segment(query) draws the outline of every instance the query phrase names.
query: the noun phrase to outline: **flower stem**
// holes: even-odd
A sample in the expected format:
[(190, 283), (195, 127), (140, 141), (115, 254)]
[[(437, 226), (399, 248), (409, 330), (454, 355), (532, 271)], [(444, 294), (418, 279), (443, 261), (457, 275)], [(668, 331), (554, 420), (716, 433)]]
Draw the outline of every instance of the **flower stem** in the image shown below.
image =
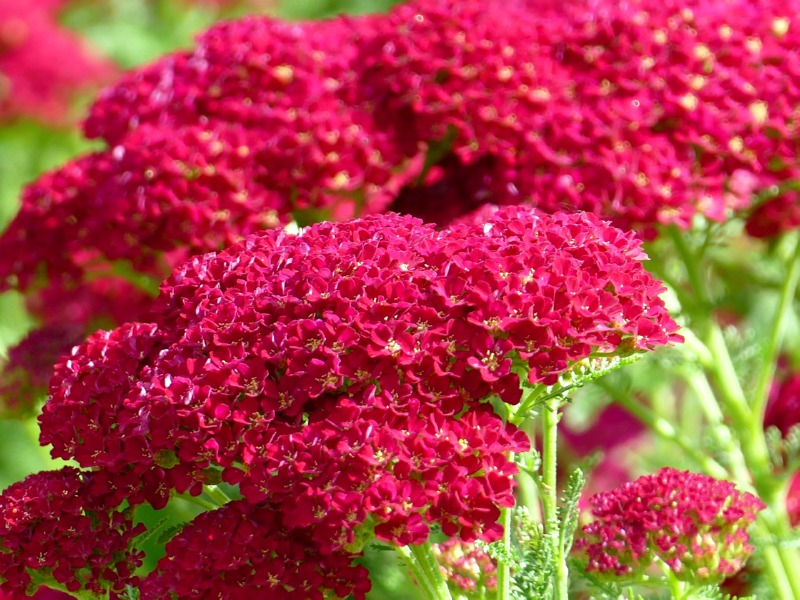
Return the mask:
[(225, 493), (222, 489), (215, 485), (204, 485), (203, 489), (206, 495), (219, 507), (221, 507), (230, 502), (232, 500)]
[(543, 484), (542, 504), (546, 538), (551, 545), (552, 555), (555, 562), (555, 574), (553, 582), (553, 600), (568, 600), (569, 573), (567, 567), (560, 532), (560, 524), (558, 516), (557, 463), (557, 427), (560, 419), (559, 410), (560, 399), (552, 398), (546, 404), (542, 412), (543, 418), (543, 435), (542, 458)]
[(705, 346), (710, 354), (701, 361), (707, 375), (716, 388), (715, 398), (723, 414), (730, 418), (732, 434), (737, 438), (743, 461), (734, 461), (733, 470), (739, 483), (747, 486), (752, 484), (756, 492), (770, 508), (759, 515), (756, 526), (763, 538), (772, 540), (762, 548), (767, 574), (780, 599), (800, 598), (800, 556), (796, 550), (781, 545), (781, 540), (786, 539), (790, 532), (784, 499), (776, 487), (763, 428), (763, 411), (769, 383), (774, 373), (774, 363), (780, 348), (782, 333), (778, 321), (782, 321), (791, 306), (800, 276), (797, 263), (800, 256), (800, 242), (796, 241), (786, 283), (782, 289), (777, 318), (772, 328), (772, 336), (767, 343), (762, 370), (759, 374), (754, 402), (749, 403), (738, 377), (730, 353), (719, 325), (713, 318), (710, 310), (711, 306), (700, 269), (701, 256), (692, 251), (683, 234), (674, 228), (668, 230), (685, 268), (696, 303), (692, 306), (684, 306), (700, 329)]
[(783, 341), (785, 321), (791, 311), (800, 276), (800, 236), (794, 233), (794, 248), (787, 263), (787, 275), (781, 290), (778, 306), (772, 321), (772, 325), (762, 357), (762, 365), (758, 375), (756, 386), (752, 396), (752, 410), (757, 419), (753, 419), (759, 427), (762, 422), (771, 383), (775, 374), (778, 355)]
[(601, 379), (597, 383), (616, 403), (624, 408), (650, 429), (662, 438), (677, 445), (702, 468), (709, 474), (719, 478), (727, 478), (729, 475), (727, 470), (711, 457), (704, 453), (694, 445), (692, 441), (681, 435), (671, 423), (646, 407), (638, 403)]
[(395, 547), (398, 554), (403, 558), (415, 581), (420, 588), (426, 600), (453, 600), (449, 589), (440, 571), (438, 563), (433, 554), (430, 544), (427, 540), (424, 544)]
[(503, 526), (503, 536), (502, 540), (504, 550), (503, 559), (498, 560), (497, 569), (497, 585), (496, 600), (510, 600), (511, 578), (509, 561), (504, 558), (510, 556), (511, 552), (511, 522), (512, 508), (503, 508), (501, 512), (501, 523)]

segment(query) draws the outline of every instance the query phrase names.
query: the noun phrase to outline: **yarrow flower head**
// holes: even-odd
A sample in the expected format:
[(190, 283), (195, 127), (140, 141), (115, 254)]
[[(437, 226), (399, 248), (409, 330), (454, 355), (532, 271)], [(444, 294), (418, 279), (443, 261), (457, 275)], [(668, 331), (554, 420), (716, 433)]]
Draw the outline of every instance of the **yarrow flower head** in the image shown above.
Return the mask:
[(324, 223), (305, 228), (297, 235), (275, 230), (254, 235), (223, 252), (197, 257), (180, 267), (163, 283), (152, 323), (129, 323), (109, 332), (99, 331), (56, 366), (49, 399), (40, 418), (42, 443), (53, 445), (52, 454), (98, 470), (108, 493), (163, 507), (172, 491), (199, 493), (203, 483), (220, 478), (239, 487), (245, 501), (255, 506), (268, 500), (289, 528), (306, 529), (321, 553), (357, 552), (370, 536), (402, 545), (426, 541), (431, 523), (464, 540), (500, 538), (499, 509), (513, 505), (513, 477), (517, 469), (506, 456), (530, 449), (527, 436), (497, 415), (485, 400), (495, 397), (513, 406), (521, 397), (519, 373), (527, 371), (528, 384), (552, 384), (575, 363), (597, 352), (610, 355), (643, 351), (680, 339), (658, 295), (663, 289), (642, 267), (639, 241), (589, 215), (549, 215), (530, 209), (506, 207), (485, 224), (457, 226), (440, 231), (413, 218), (387, 214), (339, 224)]
[(254, 506), (242, 501), (234, 501), (219, 509), (201, 514), (167, 543), (165, 555), (154, 570), (142, 582), (139, 589), (142, 600), (218, 598), (245, 600), (257, 596), (285, 600), (300, 598), (315, 600), (352, 597), (358, 600), (363, 600), (370, 586), (366, 567), (351, 565), (353, 556), (345, 552), (323, 555), (317, 553), (306, 531), (287, 529), (281, 521), (281, 514), (268, 505)]
[(638, 577), (656, 565), (665, 565), (682, 581), (714, 583), (734, 574), (742, 568), (754, 549), (749, 543), (748, 526), (754, 522), (759, 511), (765, 508), (764, 503), (750, 493), (737, 491), (733, 483), (694, 473), (663, 467), (658, 473), (641, 477), (614, 490), (597, 494), (590, 499), (594, 521), (584, 526), (574, 548), (589, 571), (602, 576), (617, 577)]
[(35, 589), (34, 579), (41, 580), (49, 576), (70, 591), (84, 590), (100, 594), (112, 590), (120, 594), (127, 585), (136, 585), (138, 579), (133, 573), (142, 563), (143, 554), (129, 548), (134, 538), (145, 530), (143, 525), (134, 526), (125, 510), (115, 510), (116, 504), (103, 495), (95, 494), (91, 473), (82, 473), (70, 466), (58, 471), (36, 473), (4, 490), (0, 498), (0, 588), (19, 597)]
[(451, 539), (444, 543), (433, 545), (433, 554), (439, 564), (439, 568), (454, 596), (468, 600), (475, 598), (485, 598), (487, 593), (491, 594), (497, 590), (497, 565), (487, 552), (473, 544), (469, 544), (457, 539)]
[(52, 365), (73, 346), (84, 340), (83, 327), (70, 323), (68, 324), (55, 324), (38, 329), (20, 343), (9, 350), (6, 358), (0, 362), (0, 414), (5, 418), (26, 418), (32, 416), (37, 404), (30, 401), (35, 398), (43, 398), (46, 393), (52, 372)]

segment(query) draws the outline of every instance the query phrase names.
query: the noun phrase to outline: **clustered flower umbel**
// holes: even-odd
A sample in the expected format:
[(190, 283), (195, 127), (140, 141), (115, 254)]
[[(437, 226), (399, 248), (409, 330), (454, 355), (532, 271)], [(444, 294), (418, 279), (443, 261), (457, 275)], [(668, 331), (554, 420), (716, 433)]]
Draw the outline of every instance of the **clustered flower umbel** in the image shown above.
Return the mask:
[(0, 589), (17, 597), (33, 591), (49, 575), (69, 591), (87, 590), (99, 594), (109, 592), (122, 593), (126, 585), (136, 585), (138, 578), (133, 573), (142, 563), (143, 553), (130, 549), (131, 541), (145, 530), (143, 525), (133, 525), (128, 511), (116, 509), (119, 503), (106, 501), (106, 497), (93, 491), (93, 473), (83, 473), (71, 467), (60, 470), (36, 473), (6, 489), (0, 499)]
[[(302, 580), (342, 595), (364, 596), (366, 572), (341, 570), (372, 536), (399, 545), (425, 542), (432, 523), (463, 542), (500, 538), (499, 510), (512, 506), (515, 468), (507, 455), (529, 450), (528, 436), (496, 415), (487, 399), (495, 397), (513, 406), (521, 399), (519, 372), (527, 372), (528, 384), (552, 385), (574, 363), (588, 358), (645, 351), (680, 339), (658, 295), (664, 288), (643, 269), (640, 240), (588, 214), (546, 214), (531, 208), (505, 207), (482, 223), (439, 230), (414, 218), (390, 213), (342, 223), (320, 223), (293, 235), (278, 229), (255, 234), (226, 250), (190, 259), (163, 283), (152, 323), (129, 323), (111, 331), (99, 331), (57, 364), (41, 419), (41, 444), (51, 444), (53, 457), (71, 459), (92, 472), (92, 491), (110, 503), (165, 505), (173, 492), (199, 494), (203, 484), (222, 481), (237, 485), (243, 500), (188, 525), (142, 588), (189, 598), (232, 590), (244, 576), (264, 590), (290, 598)], [(212, 580), (180, 575), (202, 548), (202, 564), (215, 564)], [(203, 532), (236, 530), (224, 541), (238, 552), (224, 554)], [(280, 535), (254, 538), (251, 532), (263, 522)], [(311, 579), (298, 576), (309, 569), (317, 574)], [(244, 560), (250, 547), (258, 558)]]
[(466, 600), (474, 598), (485, 598), (487, 592), (491, 593), (497, 590), (497, 565), (485, 550), (472, 543), (466, 543), (458, 539), (451, 539), (441, 544), (434, 544), (432, 550), (437, 561), (441, 572), (454, 596)]
[(736, 213), (746, 218), (750, 234), (767, 237), (800, 224), (800, 205), (789, 183), (798, 178), (797, 117), (800, 28), (800, 0), (648, 0), (562, 3), (519, 0), (420, 0), (398, 6), (388, 14), (292, 24), (260, 16), (217, 24), (199, 37), (195, 49), (178, 51), (134, 71), (99, 96), (83, 126), (86, 135), (108, 145), (40, 178), (25, 190), (20, 213), (0, 241), (0, 286), (37, 294), (42, 286), (81, 287), (100, 263), (123, 262), (157, 283), (186, 256), (220, 249), (259, 229), (386, 211), (412, 214), (442, 225), (483, 206), (530, 203), (546, 211), (587, 210), (650, 237), (665, 222), (687, 227), (697, 215), (721, 221)]
[(590, 499), (594, 521), (584, 526), (574, 546), (589, 572), (604, 576), (638, 577), (655, 565), (666, 565), (680, 580), (694, 582), (718, 582), (740, 570), (753, 551), (747, 529), (765, 505), (750, 493), (737, 491), (733, 483), (715, 479), (706, 475), (680, 471), (672, 468), (663, 468), (655, 474), (643, 476), (610, 491), (597, 494)]

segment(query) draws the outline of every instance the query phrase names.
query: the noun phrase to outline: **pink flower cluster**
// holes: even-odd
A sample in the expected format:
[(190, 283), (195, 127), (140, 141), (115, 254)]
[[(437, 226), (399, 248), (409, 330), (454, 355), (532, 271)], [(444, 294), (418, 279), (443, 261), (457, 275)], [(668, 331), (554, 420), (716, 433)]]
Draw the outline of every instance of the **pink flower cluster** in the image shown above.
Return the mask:
[(0, 589), (19, 597), (36, 588), (33, 580), (49, 575), (71, 592), (83, 589), (100, 594), (108, 592), (121, 593), (127, 584), (136, 585), (138, 578), (132, 574), (142, 563), (143, 553), (129, 549), (132, 540), (144, 531), (144, 526), (132, 524), (126, 511), (114, 510), (118, 504), (95, 492), (93, 476), (69, 467), (60, 470), (34, 474), (6, 489), (0, 496), (0, 578), (3, 582)]
[[(652, 236), (664, 222), (687, 226), (697, 214), (720, 221), (735, 214), (746, 218), (751, 235), (770, 236), (800, 225), (800, 206), (792, 184), (799, 176), (795, 105), (800, 104), (800, 88), (794, 84), (800, 65), (795, 49), (800, 43), (800, 0), (666, 0), (539, 2), (487, 0), (420, 0), (399, 6), (386, 15), (293, 24), (259, 16), (218, 24), (200, 36), (194, 49), (178, 51), (131, 72), (99, 96), (83, 126), (87, 136), (104, 140), (108, 147), (77, 159), (31, 184), (24, 192), (21, 211), (0, 240), (0, 287), (33, 291), (47, 285), (83, 288), (99, 264), (120, 263), (157, 283), (187, 256), (220, 249), (255, 231), (281, 226), (293, 219), (301, 223), (393, 210), (443, 225), (487, 205), (530, 203), (547, 212), (586, 210)], [(41, 282), (42, 264), (51, 281)]]
[(473, 544), (469, 544), (457, 539), (451, 539), (444, 543), (433, 545), (433, 553), (438, 563), (441, 572), (455, 596), (468, 600), (472, 598), (485, 597), (486, 592), (493, 593), (497, 587), (497, 566), (490, 556), (484, 551)]
[[(322, 587), (333, 585), (341, 555), (353, 556), (371, 536), (400, 545), (425, 542), (432, 522), (465, 541), (500, 538), (499, 509), (512, 506), (515, 466), (506, 456), (530, 449), (527, 435), (499, 417), (485, 400), (494, 397), (513, 405), (521, 398), (519, 372), (528, 372), (529, 383), (553, 384), (575, 362), (594, 355), (624, 355), (677, 341), (676, 328), (658, 296), (663, 289), (640, 265), (644, 257), (637, 239), (589, 215), (549, 215), (532, 209), (507, 207), (479, 225), (460, 225), (440, 231), (414, 218), (390, 213), (338, 224), (320, 223), (293, 235), (279, 229), (255, 234), (225, 251), (192, 258), (163, 283), (152, 323), (132, 323), (97, 333), (57, 364), (41, 419), (41, 444), (51, 444), (53, 457), (72, 459), (93, 472), (94, 488), (112, 500), (163, 506), (173, 491), (199, 494), (203, 484), (220, 480), (238, 485), (244, 502), (195, 525), (200, 531), (231, 519), (248, 523), (267, 517), (286, 537), (271, 540), (292, 555), (307, 547), (316, 579)], [(185, 562), (204, 534), (187, 533), (165, 560)], [(179, 591), (189, 584), (164, 567), (155, 584)], [(259, 573), (271, 573), (272, 565), (247, 565)], [(237, 545), (266, 544), (243, 535)], [(359, 575), (348, 590), (362, 589)]]
[(641, 477), (614, 490), (597, 494), (590, 499), (594, 521), (583, 527), (582, 534), (575, 542), (575, 550), (587, 564), (587, 570), (601, 575), (620, 576), (637, 576), (659, 563), (666, 564), (680, 580), (703, 582), (718, 582), (740, 570), (752, 552), (747, 529), (765, 505), (753, 495), (737, 491), (733, 483), (714, 479), (709, 476), (663, 467), (658, 473)]
[(50, 123), (62, 123), (67, 116), (69, 101), (76, 92), (109, 80), (114, 70), (109, 62), (92, 53), (85, 42), (58, 22), (59, 14), (67, 3), (65, 0), (31, 0), (24, 2), (13, 0), (0, 0), (0, 122), (21, 117), (30, 117)]
[(10, 350), (5, 360), (0, 360), (0, 413), (4, 418), (15, 417), (30, 418), (34, 406), (28, 399), (44, 396), (52, 373), (52, 367), (65, 352), (65, 348), (71, 347), (81, 342), (85, 337), (83, 327), (70, 323), (49, 325), (36, 330), (19, 344)]

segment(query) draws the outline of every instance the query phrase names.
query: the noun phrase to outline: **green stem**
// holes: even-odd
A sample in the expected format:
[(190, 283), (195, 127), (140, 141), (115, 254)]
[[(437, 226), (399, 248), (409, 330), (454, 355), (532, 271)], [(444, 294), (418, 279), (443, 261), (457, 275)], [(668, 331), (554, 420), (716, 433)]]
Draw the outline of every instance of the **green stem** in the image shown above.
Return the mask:
[[(692, 398), (697, 401), (706, 419), (710, 433), (716, 444), (724, 453), (726, 467), (736, 480), (743, 486), (753, 491), (750, 472), (740, 447), (735, 443), (733, 435), (730, 429), (724, 422), (724, 417), (712, 388), (706, 375), (702, 372), (694, 370), (684, 374), (684, 378), (693, 394)], [(716, 477), (728, 479), (730, 475), (717, 475), (712, 471), (705, 472)]]
[(613, 401), (624, 408), (663, 439), (677, 445), (689, 456), (706, 472), (718, 478), (726, 478), (730, 475), (727, 470), (715, 460), (698, 449), (695, 444), (681, 435), (671, 423), (646, 407), (636, 402), (603, 380), (597, 382), (609, 395)]
[(214, 503), (217, 507), (221, 507), (230, 502), (232, 500), (225, 493), (222, 489), (215, 485), (204, 485), (203, 489), (205, 493)]
[(215, 510), (220, 507), (217, 503), (211, 502), (205, 500), (200, 497), (193, 496), (189, 494), (180, 494), (175, 496), (177, 498), (186, 502), (202, 508), (207, 511)]
[(758, 418), (754, 420), (755, 426), (761, 426), (770, 388), (776, 369), (776, 363), (783, 340), (785, 323), (788, 315), (791, 311), (800, 276), (800, 236), (794, 234), (794, 248), (788, 261), (787, 266), (788, 272), (781, 290), (778, 306), (772, 321), (772, 325), (762, 359), (762, 364), (752, 398), (752, 411)]
[(557, 428), (560, 418), (559, 411), (560, 401), (557, 397), (547, 402), (542, 411), (543, 419), (543, 439), (542, 458), (543, 488), (542, 503), (545, 531), (545, 536), (551, 546), (552, 555), (556, 566), (555, 576), (553, 582), (553, 600), (568, 600), (569, 575), (564, 554), (564, 549), (561, 543), (560, 526), (558, 516), (557, 475)]
[[(705, 337), (704, 342), (712, 360), (702, 364), (716, 387), (721, 411), (730, 418), (745, 464), (739, 464), (736, 469), (738, 483), (748, 484), (750, 477), (757, 493), (770, 508), (760, 515), (755, 527), (773, 542), (762, 548), (769, 578), (781, 599), (800, 598), (800, 557), (796, 550), (780, 545), (780, 540), (786, 538), (790, 532), (785, 503), (776, 488), (763, 429), (762, 415), (766, 392), (759, 389), (760, 396), (750, 405), (739, 380), (721, 330), (711, 315), (711, 306), (699, 267), (701, 257), (692, 252), (683, 235), (673, 227), (669, 233), (682, 260), (697, 304), (683, 307), (691, 310), (691, 315), (701, 327)], [(778, 312), (781, 321), (790, 307), (794, 294), (788, 295), (788, 288), (796, 289), (798, 275), (792, 274), (798, 263), (790, 265), (790, 281), (782, 291)], [(772, 354), (771, 364), (779, 350), (781, 333), (777, 325), (773, 324), (774, 338), (769, 339), (766, 354)], [(773, 373), (759, 373), (758, 387), (763, 377), (768, 383)], [(798, 258), (800, 250), (796, 244), (793, 254)], [(765, 369), (775, 368), (765, 361)], [(784, 309), (780, 305), (784, 300), (788, 304)]]
[(396, 552), (403, 558), (415, 581), (420, 588), (426, 600), (452, 600), (452, 596), (439, 568), (438, 562), (433, 554), (430, 542), (426, 541), (424, 544), (395, 547)]
[[(496, 600), (510, 600), (511, 582), (510, 566), (507, 560), (500, 559), (497, 565), (497, 585)], [(511, 522), (512, 508), (503, 508), (501, 512), (501, 521), (504, 530), (502, 539), (504, 551), (503, 557), (509, 557), (511, 553)]]
[[(773, 543), (766, 543), (760, 548), (765, 569), (768, 575), (768, 579), (773, 586), (779, 600), (795, 600), (800, 597), (800, 592), (796, 581), (797, 577), (791, 574), (798, 572), (789, 570), (793, 562), (790, 556), (786, 555), (785, 550)], [(773, 529), (775, 529), (775, 523), (762, 513), (754, 527), (757, 534), (765, 539), (773, 537)]]

